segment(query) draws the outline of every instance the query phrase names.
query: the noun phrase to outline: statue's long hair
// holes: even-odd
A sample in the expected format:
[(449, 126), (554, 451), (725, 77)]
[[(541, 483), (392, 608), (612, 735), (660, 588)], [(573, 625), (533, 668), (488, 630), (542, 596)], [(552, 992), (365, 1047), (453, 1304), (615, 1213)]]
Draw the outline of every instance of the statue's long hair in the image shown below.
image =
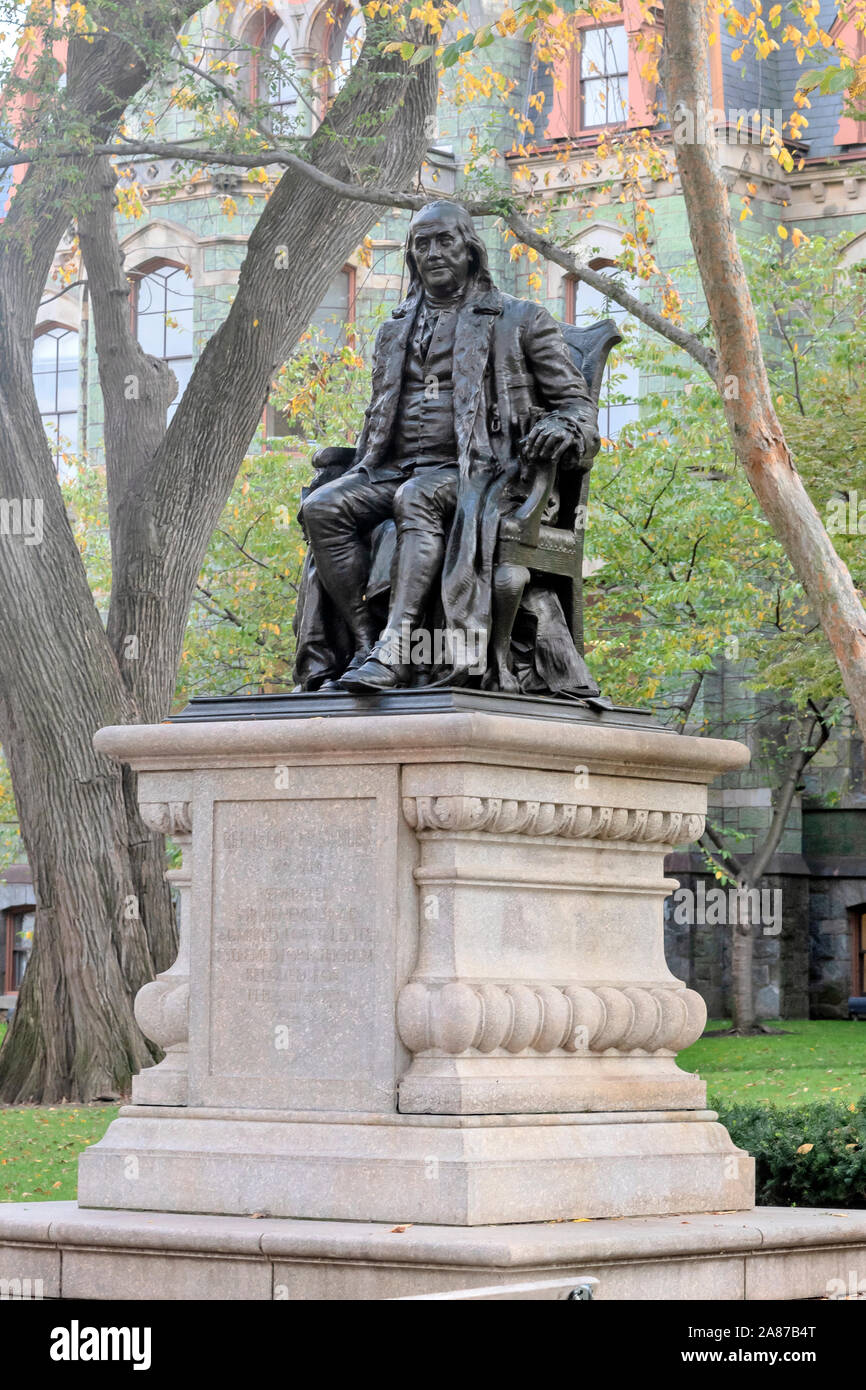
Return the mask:
[[(489, 268), (487, 248), (478, 233), (471, 217), (462, 206), (443, 199), (428, 203), (416, 216), (434, 210), (448, 209), (454, 218), (455, 224), (470, 252), (471, 264), (470, 283), (483, 291), (494, 289), (494, 285)], [(407, 239), (405, 257), (409, 272), (409, 283), (406, 296), (407, 301), (422, 294), (422, 285), (413, 250), (413, 219)]]

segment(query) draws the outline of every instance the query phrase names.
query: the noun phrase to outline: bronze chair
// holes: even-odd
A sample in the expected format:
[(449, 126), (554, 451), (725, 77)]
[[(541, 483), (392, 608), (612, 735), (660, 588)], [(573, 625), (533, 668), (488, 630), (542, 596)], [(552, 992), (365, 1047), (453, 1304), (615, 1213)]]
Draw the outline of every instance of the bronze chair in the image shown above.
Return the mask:
[[(503, 689), (509, 688), (508, 659), (512, 630), (523, 593), (533, 575), (542, 576), (557, 592), (578, 653), (584, 655), (582, 571), (590, 470), (552, 467), (536, 471), (530, 494), (518, 510), (501, 521), (494, 566), (494, 603), (491, 654)], [(585, 327), (562, 325), (562, 332), (574, 361), (583, 374), (594, 402), (597, 406), (609, 351), (623, 339), (613, 320), (606, 318)]]

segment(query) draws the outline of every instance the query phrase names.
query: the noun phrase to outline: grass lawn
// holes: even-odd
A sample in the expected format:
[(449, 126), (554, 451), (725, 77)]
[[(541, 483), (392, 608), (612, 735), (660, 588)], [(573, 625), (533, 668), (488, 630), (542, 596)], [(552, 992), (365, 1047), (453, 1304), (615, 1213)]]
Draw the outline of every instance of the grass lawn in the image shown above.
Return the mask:
[[(699, 1072), (708, 1084), (709, 1103), (763, 1101), (792, 1105), (822, 1099), (855, 1100), (866, 1093), (866, 1024), (843, 1021), (784, 1021), (777, 1026), (785, 1030), (784, 1035), (743, 1038), (703, 1038), (679, 1055), (678, 1062), (686, 1070)], [(114, 1105), (0, 1108), (0, 1201), (74, 1200), (77, 1187), (77, 1157), (88, 1145), (98, 1141), (119, 1109)], [(707, 1024), (710, 1029), (728, 1026), (724, 1021)]]
[[(117, 1105), (95, 1105), (10, 1108), (0, 1107), (0, 1201), (75, 1200), (77, 1193), (77, 1158), (84, 1148), (100, 1139), (119, 1109)], [(0, 1043), (6, 1032), (6, 1022), (0, 1022)]]
[[(95, 1105), (91, 1106), (32, 1106), (20, 1108), (0, 1108), (0, 1201), (75, 1200), (77, 1193), (77, 1158), (85, 1148), (100, 1139), (119, 1109), (117, 1105)], [(6, 1023), (0, 1023), (0, 1043), (6, 1033)]]
[[(678, 1055), (678, 1065), (685, 1070), (698, 1072), (707, 1083), (709, 1104), (719, 1101), (755, 1102), (770, 1101), (786, 1106), (827, 1099), (853, 1101), (866, 1094), (866, 1023), (847, 1021), (810, 1021), (784, 1020), (770, 1025), (785, 1031), (782, 1036), (770, 1036), (709, 1038), (705, 1036)], [(730, 1026), (728, 1021), (707, 1023), (710, 1030)]]
[(77, 1158), (85, 1148), (100, 1139), (119, 1109), (116, 1105), (0, 1108), (0, 1201), (74, 1200), (77, 1194)]

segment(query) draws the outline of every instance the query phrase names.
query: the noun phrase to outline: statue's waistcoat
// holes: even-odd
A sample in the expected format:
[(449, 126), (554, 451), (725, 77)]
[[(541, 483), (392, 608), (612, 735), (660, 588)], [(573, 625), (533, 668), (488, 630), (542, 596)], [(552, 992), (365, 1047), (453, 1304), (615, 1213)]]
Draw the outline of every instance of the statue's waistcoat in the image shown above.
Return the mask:
[(438, 313), (429, 347), (424, 355), (420, 320), (413, 331), (406, 355), (402, 387), (393, 436), (392, 460), (403, 468), (420, 467), (456, 463), (457, 451), (454, 420), (452, 371), (457, 314), (454, 309)]

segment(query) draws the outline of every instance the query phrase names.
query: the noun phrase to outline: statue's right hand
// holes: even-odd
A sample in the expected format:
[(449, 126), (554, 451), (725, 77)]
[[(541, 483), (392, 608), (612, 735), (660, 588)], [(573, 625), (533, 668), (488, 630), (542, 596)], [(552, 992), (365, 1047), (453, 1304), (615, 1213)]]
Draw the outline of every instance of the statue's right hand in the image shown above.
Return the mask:
[(353, 466), (356, 461), (356, 450), (354, 446), (325, 446), (315, 451), (311, 460), (313, 468), (318, 471), (326, 468), (340, 472), (344, 472)]

